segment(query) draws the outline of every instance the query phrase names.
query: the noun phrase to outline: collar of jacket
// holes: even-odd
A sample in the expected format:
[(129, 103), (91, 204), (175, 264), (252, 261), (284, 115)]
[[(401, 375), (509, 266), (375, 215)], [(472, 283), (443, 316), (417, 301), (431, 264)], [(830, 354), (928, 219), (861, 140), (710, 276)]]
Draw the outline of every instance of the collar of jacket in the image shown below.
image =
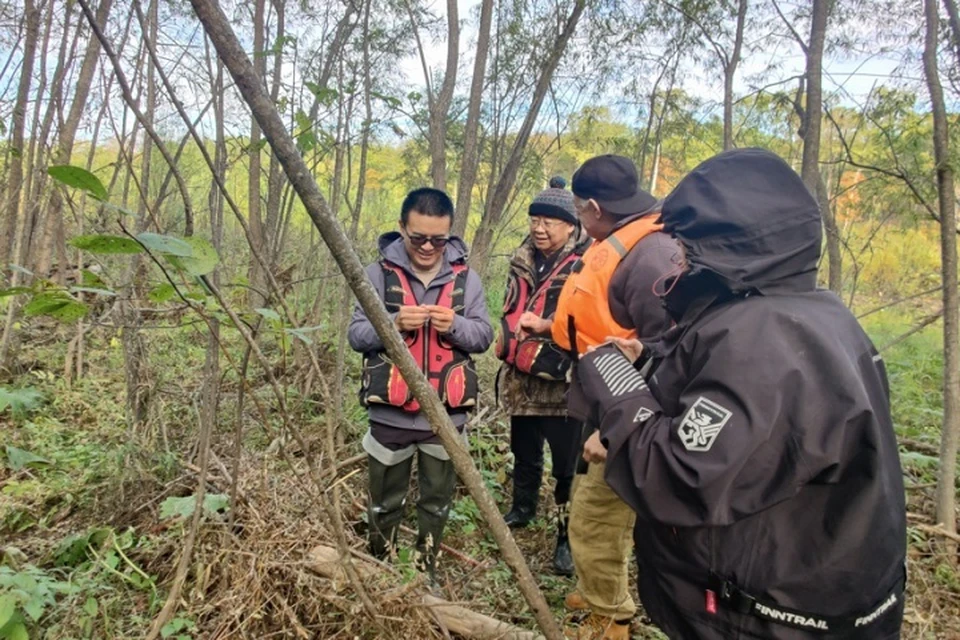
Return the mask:
[[(514, 253), (510, 263), (510, 270), (518, 276), (525, 279), (532, 284), (534, 282), (535, 258), (536, 249), (531, 236), (528, 235)], [(572, 253), (582, 254), (590, 243), (590, 239), (579, 225), (575, 225), (575, 230), (568, 239), (564, 246), (560, 248), (553, 264), (558, 264)]]
[(611, 231), (608, 237), (620, 229), (639, 219), (653, 215), (660, 216), (660, 201), (654, 207), (646, 211), (621, 217), (611, 230)]

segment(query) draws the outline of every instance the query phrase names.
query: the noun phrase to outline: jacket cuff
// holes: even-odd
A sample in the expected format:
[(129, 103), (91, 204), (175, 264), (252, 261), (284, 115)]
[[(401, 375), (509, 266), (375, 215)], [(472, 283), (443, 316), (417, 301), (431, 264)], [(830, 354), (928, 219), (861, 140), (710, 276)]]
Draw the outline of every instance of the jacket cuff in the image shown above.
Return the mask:
[(643, 427), (648, 420), (661, 413), (662, 409), (643, 378), (626, 357), (616, 347), (604, 346), (584, 355), (577, 364), (577, 377), (582, 387), (578, 391), (586, 397), (599, 426), (601, 440), (609, 451), (614, 451), (623, 445), (633, 432)]
[(468, 323), (469, 321), (466, 317), (459, 314), (455, 314), (450, 330), (445, 335), (446, 339), (462, 350), (469, 351), (466, 348), (467, 345), (463, 344), (463, 339), (466, 332), (466, 328), (464, 323)]
[(601, 441), (609, 451), (619, 451), (634, 433), (642, 430), (657, 416), (662, 415), (662, 408), (647, 388), (619, 401), (610, 406), (601, 405), (598, 410), (599, 414), (600, 434)]

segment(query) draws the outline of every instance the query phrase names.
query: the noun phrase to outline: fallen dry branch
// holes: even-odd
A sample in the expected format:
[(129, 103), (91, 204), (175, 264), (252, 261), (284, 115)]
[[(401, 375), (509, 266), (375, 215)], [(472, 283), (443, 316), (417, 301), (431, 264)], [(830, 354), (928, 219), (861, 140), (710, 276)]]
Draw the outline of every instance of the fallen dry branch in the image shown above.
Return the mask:
[(939, 526), (929, 525), (921, 523), (917, 523), (912, 525), (916, 530), (933, 535), (946, 538), (955, 542), (960, 543), (960, 534), (954, 533), (946, 530)]
[[(442, 631), (447, 630), (468, 639), (487, 640), (534, 640), (539, 637), (535, 633), (528, 631), (431, 595), (424, 595), (417, 606), (430, 614)], [(320, 575), (336, 582), (345, 581), (345, 575), (337, 550), (324, 544), (313, 548), (309, 553), (308, 567)], [(356, 561), (355, 566), (362, 578), (373, 577), (381, 573), (380, 569), (366, 562)]]
[(899, 438), (898, 443), (903, 447), (908, 450), (920, 453), (934, 457), (938, 457), (940, 453), (939, 446), (913, 439), (905, 438)]

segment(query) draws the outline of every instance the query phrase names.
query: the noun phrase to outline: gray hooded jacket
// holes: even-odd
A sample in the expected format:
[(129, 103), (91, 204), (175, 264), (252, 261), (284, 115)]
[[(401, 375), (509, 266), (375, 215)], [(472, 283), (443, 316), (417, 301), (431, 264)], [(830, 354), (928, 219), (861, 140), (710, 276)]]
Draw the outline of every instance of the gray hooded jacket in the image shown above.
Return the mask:
[[(428, 287), (424, 286), (413, 272), (401, 235), (396, 231), (383, 234), (378, 241), (379, 252), (382, 258), (406, 271), (414, 297), (422, 304), (435, 304), (443, 286), (453, 278), (452, 264), (465, 261), (467, 254), (466, 244), (459, 238), (454, 236), (447, 244), (440, 270)], [(493, 339), (493, 329), (490, 323), (481, 281), (477, 273), (471, 270), (467, 275), (464, 294), (464, 314), (455, 316), (453, 326), (445, 337), (451, 344), (468, 353), (482, 353), (488, 349)], [(430, 427), (426, 418), (420, 413), (412, 413), (387, 405), (369, 406), (369, 417), (371, 421), (403, 429), (429, 431)], [(357, 304), (349, 327), (348, 338), (351, 348), (361, 353), (383, 350), (384, 346), (362, 308)], [(384, 278), (383, 269), (379, 261), (367, 266), (366, 272), (382, 299), (384, 295)], [(465, 424), (468, 411), (451, 411), (451, 417), (456, 427)]]

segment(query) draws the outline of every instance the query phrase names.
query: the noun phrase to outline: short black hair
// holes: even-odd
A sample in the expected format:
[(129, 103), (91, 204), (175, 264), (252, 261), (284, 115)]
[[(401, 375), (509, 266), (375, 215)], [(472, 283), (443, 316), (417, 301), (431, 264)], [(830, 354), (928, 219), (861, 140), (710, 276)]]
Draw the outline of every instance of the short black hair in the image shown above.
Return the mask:
[(401, 223), (406, 224), (409, 218), (409, 213), (414, 210), (423, 215), (454, 218), (454, 206), (452, 200), (444, 191), (428, 187), (424, 187), (410, 191), (403, 201), (401, 209)]

